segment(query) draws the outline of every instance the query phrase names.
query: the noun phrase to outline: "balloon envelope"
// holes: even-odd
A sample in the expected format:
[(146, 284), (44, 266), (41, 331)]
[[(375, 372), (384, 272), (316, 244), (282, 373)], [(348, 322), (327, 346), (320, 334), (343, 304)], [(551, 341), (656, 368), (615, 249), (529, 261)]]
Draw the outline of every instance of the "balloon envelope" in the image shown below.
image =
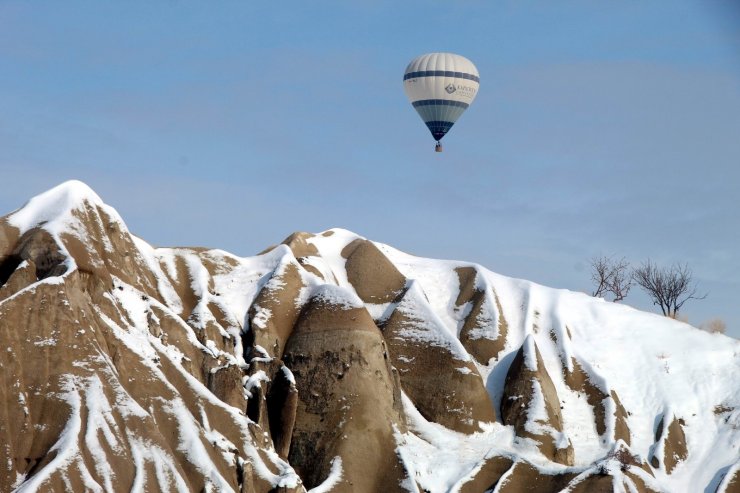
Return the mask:
[(428, 127), (434, 138), (439, 141), (450, 129), (475, 98), (479, 87), (479, 74), (473, 63), (465, 57), (450, 53), (429, 53), (416, 58), (409, 63), (404, 74), (404, 90), (410, 101)]

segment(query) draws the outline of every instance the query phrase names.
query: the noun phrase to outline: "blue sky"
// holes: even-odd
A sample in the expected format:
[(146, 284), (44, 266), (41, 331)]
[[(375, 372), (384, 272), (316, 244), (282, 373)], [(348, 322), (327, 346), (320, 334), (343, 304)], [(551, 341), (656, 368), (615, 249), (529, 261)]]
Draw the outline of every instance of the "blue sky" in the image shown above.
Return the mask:
[[(657, 1), (263, 2), (223, 1), (35, 2), (2, 0), (0, 8), (0, 213), (10, 212), (38, 193), (72, 177), (86, 182), (122, 214), (132, 231), (155, 245), (195, 245), (221, 248), (248, 256), (294, 232), (342, 227), (417, 255), (476, 261), (499, 273), (573, 290), (590, 291), (588, 259), (601, 254), (624, 256), (636, 263), (649, 258), (661, 264), (688, 262), (707, 300), (686, 303), (684, 313), (694, 325), (716, 316), (727, 321), (729, 333), (740, 335), (740, 9), (731, 0)], [(401, 79), (408, 60), (430, 51), (454, 51), (473, 60), (482, 76), (479, 97), (445, 139), (445, 153), (434, 154), (432, 138), (404, 96)], [(654, 310), (635, 289), (626, 303)]]

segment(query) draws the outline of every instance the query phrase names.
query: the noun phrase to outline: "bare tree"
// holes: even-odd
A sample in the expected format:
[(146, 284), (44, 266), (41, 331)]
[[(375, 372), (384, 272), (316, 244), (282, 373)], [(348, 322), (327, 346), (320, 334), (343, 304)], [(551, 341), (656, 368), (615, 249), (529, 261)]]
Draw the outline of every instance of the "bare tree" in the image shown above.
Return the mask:
[(632, 287), (633, 281), (632, 274), (629, 269), (631, 265), (623, 258), (613, 264), (613, 271), (609, 287), (609, 291), (615, 296), (613, 301), (617, 302), (622, 301), (627, 295)]
[(623, 300), (627, 295), (632, 285), (632, 276), (629, 270), (629, 264), (624, 257), (616, 261), (612, 257), (602, 256), (593, 258), (591, 261), (592, 271), (591, 278), (596, 286), (593, 296), (604, 297), (607, 293), (611, 293), (614, 297), (613, 301), (617, 302)]
[(597, 297), (602, 297), (607, 293), (610, 274), (610, 261), (609, 257), (602, 256), (600, 257), (595, 257), (591, 259), (591, 265), (592, 269), (591, 278), (597, 288), (593, 291), (592, 296)]
[(687, 264), (674, 264), (669, 268), (660, 268), (649, 260), (639, 267), (634, 269), (632, 273), (632, 278), (650, 297), (655, 305), (660, 307), (664, 315), (676, 318), (678, 312), (685, 302), (691, 299), (705, 299), (707, 294), (696, 296), (697, 288), (693, 281), (693, 275)]

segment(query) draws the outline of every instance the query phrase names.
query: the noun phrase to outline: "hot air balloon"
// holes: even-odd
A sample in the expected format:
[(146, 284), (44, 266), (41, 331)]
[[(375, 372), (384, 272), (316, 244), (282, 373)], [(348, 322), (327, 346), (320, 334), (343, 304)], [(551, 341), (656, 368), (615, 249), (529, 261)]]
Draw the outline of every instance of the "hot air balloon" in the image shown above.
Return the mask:
[(465, 57), (450, 53), (429, 53), (416, 58), (409, 63), (404, 74), (404, 88), (406, 95), (429, 129), (436, 142), (435, 151), (441, 153), (442, 147), (440, 141), (474, 100), (479, 87), (479, 74), (473, 63)]

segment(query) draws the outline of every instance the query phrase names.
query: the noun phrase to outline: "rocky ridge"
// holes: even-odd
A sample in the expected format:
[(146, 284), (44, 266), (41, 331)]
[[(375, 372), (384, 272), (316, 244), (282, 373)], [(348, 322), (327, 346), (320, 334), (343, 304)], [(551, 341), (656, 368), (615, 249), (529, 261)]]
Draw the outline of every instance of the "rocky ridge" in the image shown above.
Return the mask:
[(323, 492), (430, 491), (496, 492), (699, 491), (730, 493), (740, 491), (740, 343), (726, 337), (703, 333), (682, 323), (574, 293), (499, 276), (475, 264), (417, 258), (338, 228), (317, 234), (297, 233), (257, 256), (241, 258), (217, 249), (155, 248), (131, 234), (120, 216), (85, 185), (73, 180), (36, 197), (0, 222), (0, 491), (162, 491)]

